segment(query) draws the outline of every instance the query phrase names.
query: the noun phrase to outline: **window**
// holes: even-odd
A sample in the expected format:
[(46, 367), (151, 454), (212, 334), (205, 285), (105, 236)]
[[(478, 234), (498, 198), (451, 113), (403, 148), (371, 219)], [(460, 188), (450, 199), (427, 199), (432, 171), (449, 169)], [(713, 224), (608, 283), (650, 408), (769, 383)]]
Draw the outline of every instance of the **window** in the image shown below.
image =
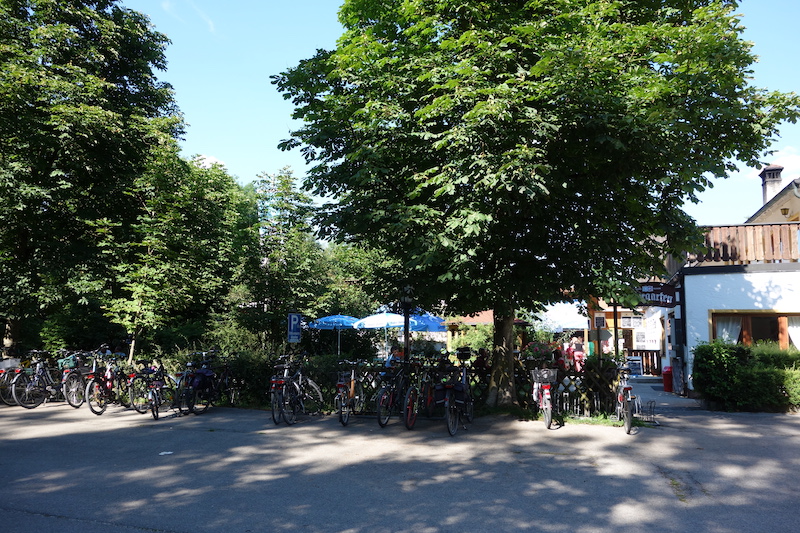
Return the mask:
[[(758, 341), (775, 341), (784, 349), (788, 348), (790, 343), (800, 347), (800, 338), (795, 339), (794, 337), (800, 337), (800, 316), (794, 315), (783, 315), (775, 313), (712, 313), (712, 338), (726, 339), (732, 342), (738, 342), (748, 345)], [(789, 333), (795, 333), (792, 338)]]
[(634, 329), (641, 328), (643, 324), (643, 316), (622, 316), (620, 322), (620, 327), (625, 328)]

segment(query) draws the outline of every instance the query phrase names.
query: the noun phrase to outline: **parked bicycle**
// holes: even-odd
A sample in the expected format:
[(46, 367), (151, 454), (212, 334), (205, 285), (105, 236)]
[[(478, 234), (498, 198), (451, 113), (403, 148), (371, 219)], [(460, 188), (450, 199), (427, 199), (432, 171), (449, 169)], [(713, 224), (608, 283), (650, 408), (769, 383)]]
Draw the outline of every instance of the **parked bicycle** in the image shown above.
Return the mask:
[(444, 388), (444, 397), (443, 401), (448, 432), (451, 436), (455, 435), (460, 425), (466, 427), (464, 423), (471, 423), (474, 418), (474, 401), (471, 394), (468, 375), (467, 363), (473, 357), (470, 348), (458, 348), (456, 355), (460, 362), (460, 367), (453, 367), (454, 373), (449, 380), (442, 384)]
[(47, 401), (57, 399), (63, 399), (60, 384), (60, 374), (57, 369), (49, 367), (47, 360), (50, 355), (45, 351), (31, 351), (29, 355), (34, 366), (30, 368), (19, 368), (15, 370), (16, 374), (11, 384), (13, 398), (16, 403), (24, 408), (33, 409)]
[(441, 383), (442, 374), (438, 363), (430, 359), (416, 360), (411, 359), (411, 370), (408, 376), (409, 385), (406, 392), (403, 404), (403, 418), (406, 428), (410, 430), (414, 427), (417, 419), (420, 414), (428, 418), (433, 418), (436, 406), (435, 395), (435, 386), (437, 382)]
[(553, 386), (557, 380), (557, 369), (541, 368), (531, 370), (531, 374), (533, 386), (532, 389), (532, 397), (533, 401), (537, 406), (539, 411), (542, 415), (547, 429), (551, 428), (553, 417), (553, 407), (552, 394)]
[(59, 368), (62, 372), (61, 381), (62, 393), (69, 405), (75, 408), (79, 408), (85, 401), (85, 391), (87, 382), (86, 377), (91, 370), (87, 363), (91, 358), (91, 352), (76, 351), (66, 353), (57, 362)]
[(177, 374), (178, 380), (178, 390), (176, 400), (176, 405), (181, 414), (193, 413), (197, 415), (205, 413), (216, 398), (215, 380), (217, 376), (211, 368), (211, 360), (208, 356), (208, 352), (195, 352), (189, 356), (199, 356), (203, 359), (199, 363), (193, 360), (187, 362), (184, 372)]
[(148, 407), (154, 420), (159, 420), (160, 412), (164, 406), (172, 407), (175, 403), (176, 387), (175, 380), (166, 371), (162, 362), (159, 360), (157, 366), (152, 367), (153, 372), (149, 376), (147, 380), (148, 392)]
[(13, 393), (11, 384), (16, 374), (15, 370), (24, 364), (29, 366), (29, 361), (23, 361), (13, 355), (12, 349), (4, 347), (0, 353), (0, 401), (8, 405), (16, 405), (16, 401), (13, 398)]
[(378, 423), (380, 427), (385, 427), (388, 423), (392, 414), (398, 411), (406, 396), (408, 379), (407, 375), (410, 362), (396, 360), (392, 362), (392, 366), (387, 368), (387, 372), (381, 376), (382, 381), (382, 385), (376, 396), (376, 407)]
[(231, 406), (235, 406), (239, 404), (243, 385), (239, 377), (235, 375), (230, 365), (230, 361), (233, 355), (230, 356), (220, 357), (221, 366), (217, 372), (217, 378), (215, 383), (216, 391), (215, 395), (216, 399), (215, 402), (226, 402)]
[(103, 414), (111, 403), (129, 407), (127, 376), (120, 369), (116, 357), (97, 352), (93, 359), (92, 371), (87, 376), (87, 382), (85, 397), (91, 411), (98, 416)]
[(623, 421), (623, 426), (625, 430), (626, 434), (630, 434), (632, 430), (636, 398), (632, 393), (632, 387), (628, 383), (630, 372), (629, 368), (624, 367), (618, 369), (618, 377), (617, 394), (616, 411), (617, 419)]
[[(169, 374), (164, 367), (163, 362), (159, 360), (139, 360), (135, 362), (143, 368), (139, 371), (129, 375), (129, 394), (133, 408), (138, 412), (143, 414), (149, 411), (153, 414), (154, 418), (158, 420), (158, 411), (167, 403), (169, 408), (175, 405), (176, 390), (178, 386), (176, 379)], [(155, 403), (152, 392), (154, 387), (158, 390), (158, 396)], [(153, 410), (154, 404), (157, 408), (155, 412)]]
[(337, 391), (334, 400), (334, 406), (339, 418), (340, 423), (344, 426), (347, 426), (351, 414), (358, 414), (362, 412), (365, 401), (363, 388), (360, 377), (357, 372), (358, 368), (364, 364), (364, 361), (346, 361), (340, 361), (340, 365), (349, 365), (350, 368), (346, 371), (339, 372), (339, 378), (336, 385)]
[(283, 420), (288, 426), (296, 423), (298, 415), (303, 414), (307, 415), (321, 413), (323, 405), (321, 389), (313, 380), (304, 374), (304, 363), (307, 355), (301, 355), (298, 361), (293, 361), (293, 356), (290, 354), (279, 357), (279, 361), (287, 361), (274, 366), (281, 373), (272, 377), (270, 389), (271, 393), (272, 419), (276, 424)]

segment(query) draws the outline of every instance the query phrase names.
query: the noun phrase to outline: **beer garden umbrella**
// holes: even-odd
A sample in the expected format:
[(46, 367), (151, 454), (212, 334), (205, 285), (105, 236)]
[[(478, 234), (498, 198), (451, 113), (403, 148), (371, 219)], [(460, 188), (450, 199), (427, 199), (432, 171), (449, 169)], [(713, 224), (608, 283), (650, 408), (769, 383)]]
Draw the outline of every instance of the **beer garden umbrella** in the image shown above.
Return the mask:
[(444, 319), (427, 312), (423, 312), (418, 314), (412, 315), (412, 320), (411, 331), (426, 332), (443, 332), (447, 331), (447, 327), (444, 324)]
[(354, 323), (358, 321), (358, 318), (346, 315), (332, 315), (330, 316), (322, 317), (310, 323), (308, 327), (321, 330), (336, 330), (338, 343), (337, 351), (337, 355), (340, 355), (341, 351), (341, 329), (352, 329)]
[[(356, 329), (384, 329), (385, 337), (385, 347), (388, 354), (388, 328), (393, 327), (404, 328), (404, 316), (396, 313), (383, 312), (363, 318), (354, 323), (352, 327)], [(416, 322), (412, 316), (410, 322), (410, 327), (413, 331)]]

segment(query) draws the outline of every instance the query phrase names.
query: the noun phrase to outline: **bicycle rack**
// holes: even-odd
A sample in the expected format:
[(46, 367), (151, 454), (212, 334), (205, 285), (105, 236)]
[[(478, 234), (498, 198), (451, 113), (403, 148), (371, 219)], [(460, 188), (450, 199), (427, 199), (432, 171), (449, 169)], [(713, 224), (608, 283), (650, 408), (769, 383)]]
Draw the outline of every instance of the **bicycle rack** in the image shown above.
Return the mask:
[[(649, 423), (656, 425), (659, 425), (655, 418), (655, 410), (656, 402), (653, 400), (649, 400), (645, 408), (641, 410), (641, 415), (644, 422)], [(637, 405), (638, 403), (638, 397), (637, 399)]]

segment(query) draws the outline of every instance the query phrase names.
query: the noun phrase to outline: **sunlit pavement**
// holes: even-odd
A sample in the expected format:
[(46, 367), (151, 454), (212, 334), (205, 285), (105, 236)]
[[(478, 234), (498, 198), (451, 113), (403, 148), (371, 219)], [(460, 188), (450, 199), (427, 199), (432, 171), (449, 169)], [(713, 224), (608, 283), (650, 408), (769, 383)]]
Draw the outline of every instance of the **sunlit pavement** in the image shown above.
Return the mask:
[(482, 417), (450, 438), (443, 420), (421, 419), (411, 432), (395, 417), (385, 429), (372, 417), (357, 417), (343, 428), (334, 416), (301, 420), (296, 426), (274, 425), (268, 412), (214, 408), (202, 416), (163, 417), (159, 420), (115, 407), (100, 416), (62, 404), (48, 404), (33, 410), (0, 406), (0, 481), (4, 490), (0, 510), (5, 532), (199, 532), (335, 531), (350, 532), (544, 531), (549, 532), (654, 531), (681, 532), (796, 531), (800, 483), (796, 474), (800, 461), (800, 417), (788, 415), (708, 412), (695, 401), (658, 391), (658, 383), (634, 383), (634, 389), (644, 402), (655, 400), (655, 421), (626, 435), (622, 428), (571, 423), (548, 431), (540, 421), (524, 422), (505, 417)]

